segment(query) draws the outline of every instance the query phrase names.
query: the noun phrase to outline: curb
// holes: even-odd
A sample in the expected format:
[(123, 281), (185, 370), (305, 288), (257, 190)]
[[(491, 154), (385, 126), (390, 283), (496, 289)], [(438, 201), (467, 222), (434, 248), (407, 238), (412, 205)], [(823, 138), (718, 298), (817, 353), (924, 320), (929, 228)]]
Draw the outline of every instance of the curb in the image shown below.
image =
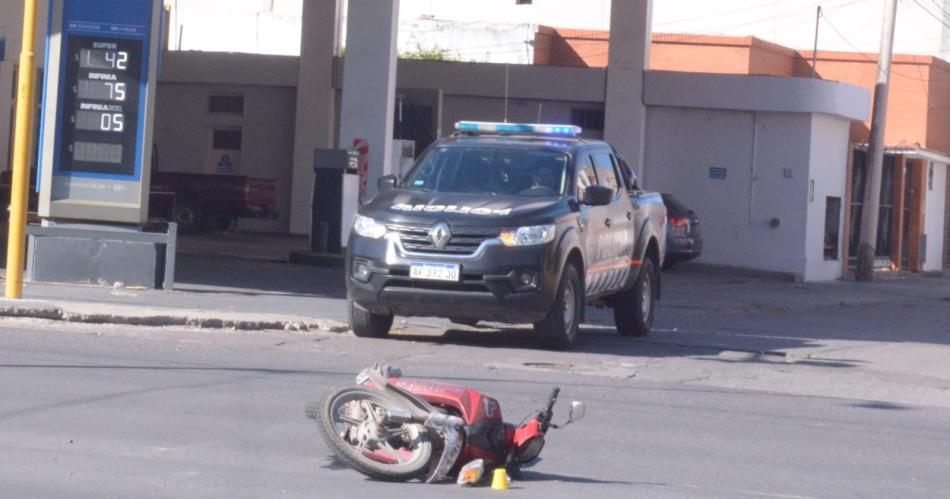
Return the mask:
[(26, 307), (22, 306), (0, 306), (0, 317), (43, 319), (70, 323), (127, 325), (132, 326), (167, 327), (171, 326), (207, 329), (250, 331), (300, 331), (342, 333), (350, 330), (349, 326), (339, 321), (321, 319), (308, 321), (294, 320), (279, 320), (227, 319), (170, 314), (142, 315), (130, 315), (99, 313), (89, 313), (73, 311), (57, 306)]

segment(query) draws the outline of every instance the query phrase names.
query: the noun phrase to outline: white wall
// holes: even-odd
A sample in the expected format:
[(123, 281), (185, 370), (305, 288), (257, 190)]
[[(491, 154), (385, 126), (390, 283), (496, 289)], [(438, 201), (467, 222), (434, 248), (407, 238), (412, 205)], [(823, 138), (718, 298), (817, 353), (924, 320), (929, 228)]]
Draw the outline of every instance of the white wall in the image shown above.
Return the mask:
[(460, 61), (485, 62), (521, 64), (532, 64), (534, 59), (534, 38), (538, 29), (537, 25), (528, 23), (462, 22), (433, 19), (400, 20), (398, 38), (398, 49), (400, 54), (410, 54), (422, 51), (438, 51), (448, 59)]
[[(279, 218), (273, 222), (254, 224), (256, 229), (266, 231), (287, 232), (289, 224), (296, 90), (290, 87), (258, 86), (161, 82), (158, 87), (154, 141), (159, 148), (160, 170), (170, 172), (207, 173), (206, 161), (211, 139), (211, 130), (216, 127), (238, 127), (242, 128), (241, 173), (253, 177), (277, 180), (279, 201)], [(232, 116), (208, 113), (208, 97), (213, 94), (244, 94), (244, 116)]]
[[(927, 236), (926, 259), (922, 269), (927, 272), (943, 270), (943, 266), (945, 255), (945, 233), (947, 170), (947, 165), (943, 163), (932, 162), (934, 175), (931, 190), (929, 179), (927, 181), (925, 221), (925, 232)], [(925, 171), (925, 176), (929, 173)]]
[[(808, 181), (814, 181), (813, 194), (809, 185), (806, 189), (807, 201), (806, 273), (805, 279), (811, 281), (832, 280), (841, 278), (843, 271), (842, 243), (846, 235), (843, 231), (845, 194), (846, 195), (849, 124), (845, 120), (817, 114), (812, 116), (810, 167), (808, 171)], [(838, 259), (826, 260), (824, 254), (825, 219), (828, 197), (838, 197), (841, 201), (838, 229)]]
[[(808, 114), (760, 113), (666, 107), (649, 107), (647, 115), (647, 133), (644, 184), (647, 189), (671, 193), (697, 212), (705, 245), (700, 262), (801, 275), (805, 274), (805, 211), (811, 122)], [(727, 178), (723, 180), (710, 178), (710, 167), (727, 168)], [(775, 229), (769, 225), (774, 217), (782, 221)], [(792, 177), (784, 177), (786, 167), (793, 171)]]
[[(443, 122), (442, 136), (453, 133), (455, 122), (463, 120), (486, 121), (501, 121), (504, 114), (504, 99), (495, 97), (483, 97), (460, 95), (447, 95), (444, 99)], [(591, 109), (602, 109), (604, 104), (595, 102), (557, 101), (518, 98), (509, 100), (508, 107), (509, 122), (537, 122), (538, 107), (541, 103), (541, 121), (548, 123), (570, 123), (572, 109), (576, 108)], [(602, 130), (584, 130), (582, 136), (599, 140), (602, 136)]]
[(170, 45), (173, 49), (209, 51), (288, 55), (300, 55), (301, 13), (302, 0), (176, 0), (169, 3), (173, 6), (170, 19)]

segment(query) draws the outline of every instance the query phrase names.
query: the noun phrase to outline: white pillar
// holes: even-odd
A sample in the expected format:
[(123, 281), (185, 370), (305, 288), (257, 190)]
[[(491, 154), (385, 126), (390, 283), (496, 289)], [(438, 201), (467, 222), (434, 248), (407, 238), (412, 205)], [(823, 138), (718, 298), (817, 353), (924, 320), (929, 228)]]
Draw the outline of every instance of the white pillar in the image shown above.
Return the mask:
[(611, 5), (610, 37), (605, 108), (605, 140), (612, 143), (642, 178), (644, 153), (646, 108), (643, 102), (644, 72), (649, 66), (649, 56), (652, 21), (652, 0), (612, 0)]
[(333, 147), (336, 116), (336, 99), (333, 84), (333, 58), (338, 52), (339, 28), (339, 0), (307, 0), (303, 2), (301, 48), (298, 76), (293, 169), (291, 191), (290, 232), (294, 234), (309, 234), (313, 185), (313, 149)]
[(363, 139), (369, 146), (368, 161), (367, 197), (376, 193), (376, 180), (381, 176), (391, 172), (393, 124), (396, 76), (399, 0), (350, 0), (347, 13), (347, 37), (345, 53), (339, 148), (352, 149), (355, 139)]

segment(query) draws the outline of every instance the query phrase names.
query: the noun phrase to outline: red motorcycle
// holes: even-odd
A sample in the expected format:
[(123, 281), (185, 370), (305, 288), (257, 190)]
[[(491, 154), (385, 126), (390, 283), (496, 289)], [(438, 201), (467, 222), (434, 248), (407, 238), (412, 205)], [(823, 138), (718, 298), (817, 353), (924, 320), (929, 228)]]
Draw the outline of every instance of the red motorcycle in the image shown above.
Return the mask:
[[(543, 448), (547, 429), (559, 427), (551, 422), (559, 388), (554, 388), (544, 408), (532, 414), (518, 427), (503, 422), (500, 407), (497, 401), (467, 387), (441, 382), (403, 378), (399, 370), (390, 366), (377, 367), (361, 370), (354, 385), (335, 388), (318, 403), (307, 405), (307, 416), (318, 421), (323, 438), (342, 462), (375, 480), (402, 481), (418, 478), (430, 483), (440, 481), (461, 470), (459, 484), (472, 484), (481, 480), (483, 470), (504, 466), (512, 477), (518, 478), (521, 466), (535, 460)], [(583, 403), (573, 402), (568, 420), (562, 427), (581, 419), (586, 411)]]

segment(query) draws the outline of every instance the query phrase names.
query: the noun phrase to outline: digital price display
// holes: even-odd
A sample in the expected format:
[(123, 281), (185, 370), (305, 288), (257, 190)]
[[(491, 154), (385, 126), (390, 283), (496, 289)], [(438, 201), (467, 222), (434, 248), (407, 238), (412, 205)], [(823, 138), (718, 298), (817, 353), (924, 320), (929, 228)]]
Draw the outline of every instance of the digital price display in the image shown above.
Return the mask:
[(107, 38), (74, 35), (68, 38), (65, 61), (65, 93), (63, 101), (64, 117), (60, 146), (60, 167), (61, 171), (133, 176), (135, 171), (140, 82), (143, 47), (142, 41), (133, 39)]

